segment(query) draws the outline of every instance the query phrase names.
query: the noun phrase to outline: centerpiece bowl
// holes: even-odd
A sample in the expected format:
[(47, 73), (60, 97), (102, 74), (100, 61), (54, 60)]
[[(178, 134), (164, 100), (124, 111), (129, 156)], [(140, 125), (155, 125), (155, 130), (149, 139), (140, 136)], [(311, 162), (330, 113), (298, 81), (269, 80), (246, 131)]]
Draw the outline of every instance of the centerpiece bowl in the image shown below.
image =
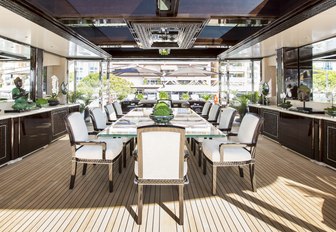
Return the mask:
[(174, 117), (174, 115), (173, 114), (160, 116), (161, 115), (157, 115), (151, 114), (149, 116), (155, 123), (160, 124), (166, 124), (170, 122)]

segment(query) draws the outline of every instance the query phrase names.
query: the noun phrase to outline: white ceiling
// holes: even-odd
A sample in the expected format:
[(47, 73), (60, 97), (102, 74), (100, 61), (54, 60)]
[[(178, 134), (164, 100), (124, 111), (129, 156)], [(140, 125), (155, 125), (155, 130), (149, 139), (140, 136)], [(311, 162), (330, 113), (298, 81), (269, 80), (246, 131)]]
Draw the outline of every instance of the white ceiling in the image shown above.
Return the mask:
[[(67, 57), (82, 57), (95, 58), (99, 57), (99, 56), (84, 48), (75, 44), (52, 32), (22, 17), (3, 7), (0, 7), (0, 36), (14, 40), (24, 44), (30, 45), (34, 47), (40, 48), (48, 52), (62, 56)], [(17, 45), (11, 45), (11, 53), (24, 56), (26, 49), (21, 48), (25, 46)], [(3, 51), (1, 45), (0, 50)]]
[(335, 22), (336, 16), (336, 6), (328, 10), (321, 13), (280, 33), (269, 38), (248, 48), (238, 52), (233, 51), (227, 58), (246, 58), (265, 57), (272, 56), (276, 54), (276, 50), (283, 47), (298, 47), (306, 45), (329, 38), (336, 36), (336, 26)]

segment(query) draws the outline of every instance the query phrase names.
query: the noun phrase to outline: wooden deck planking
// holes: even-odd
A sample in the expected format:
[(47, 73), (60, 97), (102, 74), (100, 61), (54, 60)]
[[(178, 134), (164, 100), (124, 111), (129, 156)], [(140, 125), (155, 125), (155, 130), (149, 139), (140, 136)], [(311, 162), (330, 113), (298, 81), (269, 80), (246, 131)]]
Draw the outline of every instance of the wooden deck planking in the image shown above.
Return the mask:
[(0, 168), (0, 231), (7, 231), (280, 231), (336, 231), (336, 220), (334, 216), (336, 211), (336, 172), (332, 170), (309, 161), (269, 140), (261, 137), (258, 145), (256, 170), (258, 191), (255, 193), (251, 192), (248, 169), (244, 167), (245, 177), (241, 179), (236, 168), (218, 168), (217, 196), (211, 195), (211, 170), (208, 164), (208, 173), (205, 177), (198, 166), (196, 157), (192, 155), (188, 163), (190, 184), (185, 186), (185, 197), (184, 226), (178, 225), (174, 217), (179, 217), (178, 206), (178, 193), (176, 187), (145, 186), (144, 193), (143, 224), (140, 226), (135, 223), (137, 212), (137, 189), (133, 182), (134, 175), (132, 161), (128, 155), (128, 167), (119, 175), (117, 165), (114, 166), (114, 192), (108, 194), (107, 165), (89, 165), (86, 176), (81, 176), (81, 165), (78, 166), (75, 188), (69, 191), (70, 168), (69, 143), (65, 140), (58, 141), (17, 163)]

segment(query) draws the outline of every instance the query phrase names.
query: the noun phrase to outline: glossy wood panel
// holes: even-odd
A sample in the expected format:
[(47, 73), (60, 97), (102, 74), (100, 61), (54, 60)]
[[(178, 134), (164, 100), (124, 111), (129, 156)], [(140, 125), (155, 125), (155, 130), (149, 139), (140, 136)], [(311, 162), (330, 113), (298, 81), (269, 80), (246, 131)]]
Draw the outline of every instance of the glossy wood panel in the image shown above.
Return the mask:
[(280, 112), (279, 131), (279, 142), (283, 145), (309, 158), (315, 159), (314, 150), (314, 144), (313, 140), (315, 139), (313, 135), (314, 133), (314, 119), (300, 116), (293, 114)]
[(322, 150), (322, 161), (334, 167), (336, 167), (336, 123), (334, 122), (328, 121), (324, 121), (323, 125), (322, 136), (323, 149)]
[(1, 146), (0, 153), (0, 164), (2, 164), (8, 162), (11, 158), (11, 139), (10, 135), (11, 131), (10, 130), (10, 126), (11, 124), (9, 119), (5, 119), (7, 120), (0, 120), (0, 148)]
[(54, 140), (65, 134), (66, 134), (66, 129), (64, 121), (64, 118), (69, 112), (67, 108), (63, 108), (65, 109), (53, 110), (51, 113), (52, 132), (52, 140)]
[(275, 140), (278, 140), (279, 134), (278, 135), (279, 127), (279, 112), (270, 110), (266, 110), (264, 109), (262, 110), (261, 111), (261, 115), (264, 119), (263, 129), (262, 130), (263, 134)]
[(50, 112), (46, 112), (44, 113), (40, 113), (27, 116), (19, 118), (18, 128), (19, 136), (17, 143), (18, 148), (18, 156), (20, 157), (28, 154), (50, 143), (52, 139), (52, 130)]

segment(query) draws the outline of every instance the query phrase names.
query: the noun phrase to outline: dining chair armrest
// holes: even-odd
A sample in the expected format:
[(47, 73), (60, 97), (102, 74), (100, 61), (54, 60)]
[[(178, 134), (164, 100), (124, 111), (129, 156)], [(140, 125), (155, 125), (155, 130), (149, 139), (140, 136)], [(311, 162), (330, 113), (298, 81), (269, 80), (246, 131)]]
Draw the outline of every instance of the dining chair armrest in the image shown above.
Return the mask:
[(88, 145), (101, 146), (102, 148), (102, 159), (105, 160), (106, 158), (106, 149), (107, 145), (106, 142), (100, 141), (82, 141), (78, 142), (75, 142), (76, 145), (83, 146)]
[(238, 143), (222, 143), (219, 145), (219, 149), (222, 147), (220, 146), (233, 147), (245, 147), (249, 145), (249, 144), (244, 143), (240, 143), (236, 142)]

